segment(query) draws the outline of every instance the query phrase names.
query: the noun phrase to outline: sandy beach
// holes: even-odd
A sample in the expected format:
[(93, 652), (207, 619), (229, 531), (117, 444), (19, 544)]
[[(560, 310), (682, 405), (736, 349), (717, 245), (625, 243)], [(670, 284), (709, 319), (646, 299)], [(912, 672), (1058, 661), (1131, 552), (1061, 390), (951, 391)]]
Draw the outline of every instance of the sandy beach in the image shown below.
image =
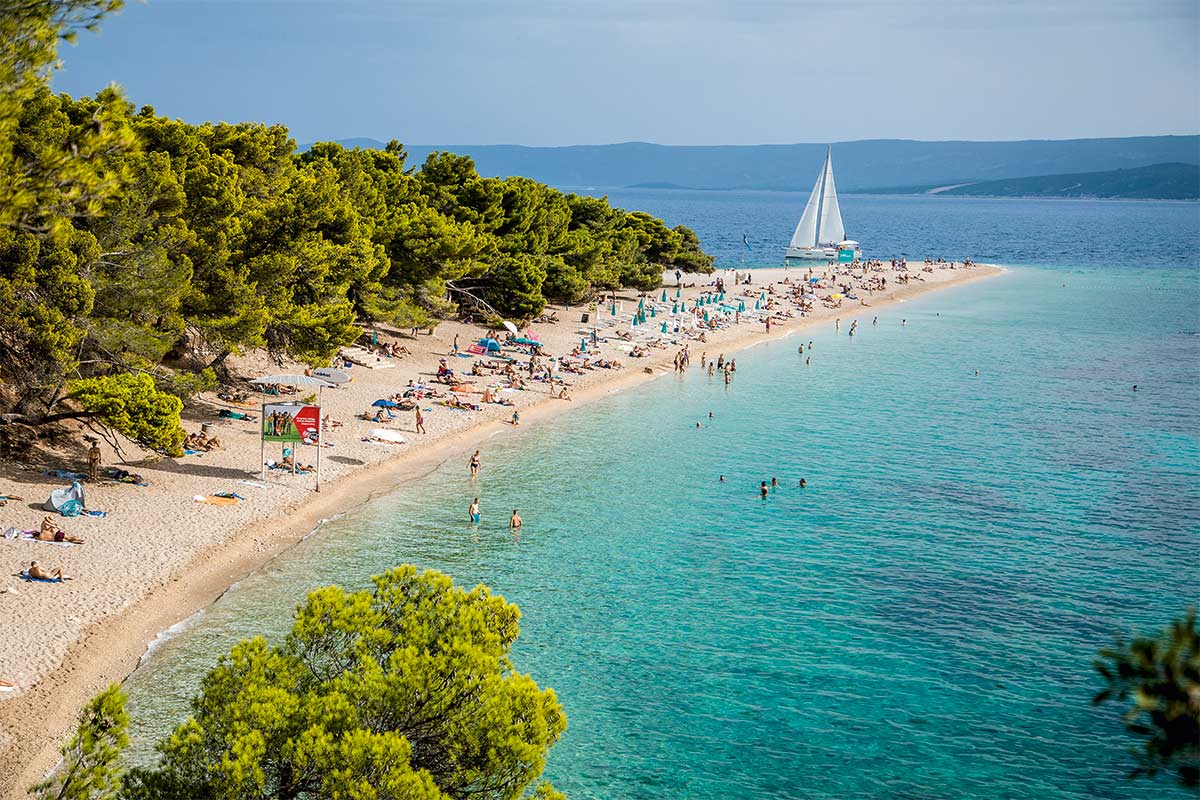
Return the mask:
[[(685, 341), (691, 350), (691, 372), (699, 371), (702, 352), (711, 358), (840, 317), (843, 330), (855, 319), (866, 325), (884, 307), (941, 288), (1000, 273), (998, 266), (936, 266), (927, 272), (916, 262), (909, 265), (910, 283), (899, 285), (891, 268), (866, 273), (889, 284), (881, 291), (855, 290), (860, 300), (843, 299), (840, 309), (816, 304), (810, 315), (779, 316), (770, 326), (746, 319), (723, 330), (707, 332), (705, 342), (683, 339), (650, 349), (645, 357), (630, 357), (613, 334), (629, 325), (600, 328), (599, 358), (620, 360), (622, 367), (563, 374), (571, 400), (558, 399), (546, 382), (528, 380), (523, 389), (503, 393), (520, 413), (520, 428), (509, 424), (514, 408), (490, 403), (473, 412), (421, 401), (427, 433), (415, 433), (413, 411), (396, 411), (397, 418), (384, 425), (358, 418), (375, 400), (400, 392), (410, 381), (432, 383), (441, 358), (462, 375), (476, 359), (452, 354), (456, 335), (462, 350), (485, 334), (480, 327), (449, 321), (415, 337), (380, 328), (380, 340), (406, 346), (412, 354), (376, 362), (383, 368), (353, 367), (351, 384), (322, 392), (323, 411), (342, 424), (324, 433), (321, 491), (314, 492), (315, 475), (261, 470), (259, 406), (235, 406), (210, 394), (184, 411), (184, 427), (190, 434), (206, 423), (222, 442), (221, 449), (172, 459), (149, 455), (126, 443), (126, 462), (106, 447), (103, 463), (139, 474), (148, 486), (106, 480), (85, 482), (88, 508), (106, 511), (106, 517), (55, 518), (70, 534), (86, 541), (74, 546), (21, 539), (0, 539), (4, 573), (0, 580), (0, 680), (11, 682), (13, 690), (0, 693), (0, 796), (15, 798), (56, 763), (58, 745), (73, 728), (78, 707), (109, 682), (128, 676), (154, 636), (217, 599), (230, 585), (284, 551), (333, 516), (421, 475), (448, 459), (462, 458), (464, 472), (470, 451), (481, 449), (485, 470), (489, 437), (510, 434), (611, 392), (671, 371), (673, 358)], [(75, 440), (55, 463), (5, 464), (0, 471), (0, 494), (22, 497), (0, 508), (0, 529), (37, 529), (48, 494), (71, 481), (45, 475), (47, 469), (86, 471), (85, 450)], [(588, 307), (547, 306), (561, 321), (530, 325), (549, 355), (566, 355), (588, 335), (580, 317)], [(748, 290), (747, 307), (772, 284), (780, 313), (795, 311), (779, 281), (799, 282), (804, 270), (752, 269), (752, 286), (726, 287), (729, 298)], [(24, 582), (17, 574), (33, 560), (61, 568), (74, 579), (58, 584)], [(234, 374), (247, 378), (280, 372), (299, 373), (300, 367), (276, 366), (260, 355), (236, 360)], [(732, 270), (709, 275), (683, 275), (685, 300), (710, 290), (716, 276), (732, 281)], [(380, 426), (399, 433), (406, 443), (392, 444), (364, 439)], [(638, 306), (638, 295), (629, 291), (616, 294), (626, 316)], [(245, 498), (230, 506), (196, 499), (231, 492)], [(257, 421), (220, 418), (221, 410), (252, 414)], [(300, 447), (300, 461), (314, 463), (316, 448)], [(528, 356), (508, 347), (520, 373)], [(674, 275), (668, 275), (667, 306), (675, 301)], [(267, 445), (267, 458), (280, 458), (280, 444)], [(480, 389), (494, 379), (491, 374), (473, 379)], [(463, 399), (480, 404), (480, 393), (463, 393)], [(658, 335), (661, 316), (645, 326)], [(610, 311), (603, 303), (596, 313), (603, 322)], [(839, 292), (835, 287), (817, 291), (820, 297)]]

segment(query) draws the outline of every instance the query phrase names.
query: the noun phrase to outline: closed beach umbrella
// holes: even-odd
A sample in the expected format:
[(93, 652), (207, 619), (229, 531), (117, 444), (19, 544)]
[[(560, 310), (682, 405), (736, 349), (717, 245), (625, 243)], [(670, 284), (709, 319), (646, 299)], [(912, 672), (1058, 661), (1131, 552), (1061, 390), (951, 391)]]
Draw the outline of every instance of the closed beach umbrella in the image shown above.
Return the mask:
[(661, 332), (663, 333), (667, 333), (667, 331), (668, 327), (666, 322), (664, 321), (661, 326)]
[(611, 307), (611, 315), (616, 317), (617, 313), (617, 308), (615, 303), (613, 303)]
[(665, 302), (667, 299), (667, 292), (665, 288), (664, 288), (662, 292), (661, 298), (661, 302)]
[(703, 317), (705, 322), (709, 322), (709, 312), (705, 309)]
[(745, 305), (744, 301), (739, 301), (738, 308), (738, 312), (744, 312), (745, 310)]
[(675, 295), (676, 299), (681, 297), (681, 289), (677, 288)]
[(678, 303), (673, 303), (672, 310), (672, 314), (678, 313), (679, 311), (678, 307)]
[(760, 303), (757, 299), (754, 306), (755, 310), (759, 310), (760, 308)]
[(643, 310), (639, 315), (639, 322), (644, 325), (646, 321), (646, 317), (644, 311)]
[(654, 306), (651, 306), (650, 311), (650, 315), (653, 319), (656, 315), (656, 310)]
[(644, 306), (644, 298), (639, 298), (638, 305), (639, 310), (643, 308)]

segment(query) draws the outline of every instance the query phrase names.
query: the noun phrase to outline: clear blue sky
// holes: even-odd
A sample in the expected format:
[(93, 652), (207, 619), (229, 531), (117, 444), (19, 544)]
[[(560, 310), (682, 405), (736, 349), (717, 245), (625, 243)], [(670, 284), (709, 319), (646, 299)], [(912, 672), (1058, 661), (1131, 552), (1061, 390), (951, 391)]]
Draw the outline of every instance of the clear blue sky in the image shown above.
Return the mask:
[(76, 94), (93, 93), (112, 81), (122, 85), (133, 102), (193, 122), (209, 120), (283, 122), (300, 142), (360, 136), (417, 144), (510, 143), (552, 145), (640, 140), (671, 144), (734, 144), (827, 141), (867, 138), (970, 139), (1064, 138), (1198, 132), (1200, 126), (1200, 3), (1196, 0), (524, 0), (151, 0), (132, 3), (75, 47), (65, 47), (56, 89)]

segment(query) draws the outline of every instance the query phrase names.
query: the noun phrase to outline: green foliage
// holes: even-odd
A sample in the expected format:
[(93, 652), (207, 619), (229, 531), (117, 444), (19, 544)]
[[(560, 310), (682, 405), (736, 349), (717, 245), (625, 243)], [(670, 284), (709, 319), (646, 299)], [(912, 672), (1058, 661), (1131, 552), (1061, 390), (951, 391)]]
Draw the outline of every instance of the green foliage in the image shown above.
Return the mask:
[[(392, 141), (384, 151), (350, 150), (325, 142), (300, 155), (283, 126), (246, 123), (194, 125), (160, 116), (148, 105), (135, 113), (114, 88), (79, 100), (49, 91), (58, 44), (120, 7), (120, 0), (13, 0), (0, 6), (0, 381), (12, 386), (16, 409), (35, 421), (59, 418), (54, 412), (71, 380), (94, 401), (93, 388), (127, 389), (103, 383), (121, 373), (150, 373), (166, 392), (187, 399), (213, 382), (198, 364), (220, 371), (228, 355), (255, 348), (318, 366), (358, 337), (361, 323), (382, 322), (429, 329), (465, 302), (486, 313), (526, 319), (540, 314), (548, 298), (578, 302), (598, 290), (658, 287), (664, 268), (712, 269), (693, 232), (640, 213), (613, 209), (606, 200), (565, 194), (531, 179), (480, 177), (471, 158), (448, 153), (432, 153), (418, 170), (409, 169), (402, 145)], [(153, 423), (140, 429), (118, 410), (119, 425), (157, 448), (172, 449), (163, 403), (153, 402)]]
[(181, 444), (185, 434), (179, 421), (183, 403), (177, 396), (157, 390), (153, 378), (144, 374), (119, 373), (114, 375), (89, 378), (73, 382), (68, 395), (74, 399), (87, 411), (95, 414), (101, 423), (147, 448), (173, 455), (182, 455)]
[(125, 709), (126, 698), (116, 684), (112, 684), (89, 702), (82, 712), (76, 734), (61, 750), (62, 763), (53, 775), (30, 789), (29, 793), (39, 800), (111, 800), (118, 796), (122, 773), (119, 757), (128, 743), (127, 729), (129, 724), (129, 717)]
[(1200, 785), (1200, 640), (1196, 628), (1196, 614), (1194, 607), (1155, 638), (1139, 638), (1127, 643), (1118, 639), (1115, 647), (1101, 652), (1102, 659), (1094, 665), (1108, 686), (1092, 699), (1097, 704), (1113, 701), (1133, 703), (1123, 716), (1126, 731), (1145, 742), (1137, 754), (1140, 764), (1131, 774), (1153, 776), (1161, 770), (1173, 771), (1183, 786), (1194, 787)]
[[(334, 585), (311, 592), (297, 612), (291, 632), (281, 646), (271, 647), (261, 638), (240, 642), (205, 678), (192, 704), (193, 716), (159, 745), (160, 763), (152, 769), (134, 771), (124, 796), (147, 800), (273, 798), (520, 798), (540, 775), (548, 750), (565, 730), (566, 720), (552, 689), (541, 690), (529, 676), (515, 672), (507, 655), (518, 634), (519, 609), (481, 586), (469, 591), (454, 586), (449, 576), (404, 565), (374, 578), (374, 590), (349, 593)], [(548, 788), (538, 790), (537, 798), (562, 797)]]

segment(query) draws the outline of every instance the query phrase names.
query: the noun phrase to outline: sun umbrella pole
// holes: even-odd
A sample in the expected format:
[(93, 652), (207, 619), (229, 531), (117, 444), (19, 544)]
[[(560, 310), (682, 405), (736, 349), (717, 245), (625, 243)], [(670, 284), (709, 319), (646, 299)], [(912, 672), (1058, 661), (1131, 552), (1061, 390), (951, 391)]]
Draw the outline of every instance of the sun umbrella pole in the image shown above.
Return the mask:
[(323, 446), (322, 415), (321, 410), (322, 390), (318, 387), (317, 422), (317, 433), (316, 478), (316, 491), (320, 492), (321, 470), (321, 450)]
[(262, 480), (266, 480), (265, 445), (265, 433), (266, 417), (265, 410), (266, 406), (265, 395), (260, 385), (260, 476)]

